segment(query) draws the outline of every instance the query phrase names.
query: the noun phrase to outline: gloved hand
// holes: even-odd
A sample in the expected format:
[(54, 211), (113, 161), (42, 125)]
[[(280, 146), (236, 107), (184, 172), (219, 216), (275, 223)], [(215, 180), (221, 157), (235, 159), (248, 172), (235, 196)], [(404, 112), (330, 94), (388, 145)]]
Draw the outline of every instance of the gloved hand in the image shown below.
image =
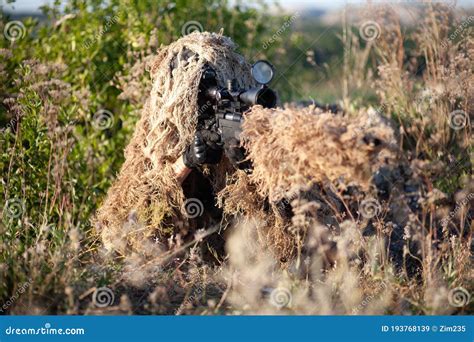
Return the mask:
[(250, 171), (252, 167), (250, 160), (245, 160), (247, 152), (240, 144), (240, 142), (235, 138), (231, 138), (224, 142), (225, 155), (226, 155), (233, 165), (235, 167), (242, 170), (246, 170)]
[(216, 164), (220, 161), (222, 153), (222, 147), (218, 143), (220, 139), (219, 135), (215, 133), (208, 130), (201, 130), (196, 132), (193, 141), (186, 149), (183, 155), (183, 160), (186, 167), (191, 168), (195, 168), (202, 165), (207, 164)]

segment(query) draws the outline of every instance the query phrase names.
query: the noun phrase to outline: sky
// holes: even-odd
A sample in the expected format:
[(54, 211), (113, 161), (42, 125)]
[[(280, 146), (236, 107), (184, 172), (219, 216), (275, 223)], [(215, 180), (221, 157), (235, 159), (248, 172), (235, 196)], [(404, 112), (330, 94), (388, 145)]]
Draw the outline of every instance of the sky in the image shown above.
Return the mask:
[[(354, 4), (368, 2), (365, 0), (277, 0), (278, 3), (288, 10), (292, 10), (309, 8), (316, 9), (329, 10), (341, 8), (347, 3)], [(37, 10), (43, 3), (51, 3), (53, 0), (18, 0), (11, 4), (7, 4), (2, 0), (0, 2), (6, 10), (12, 10), (20, 12), (29, 12)], [(372, 2), (377, 3), (389, 2), (394, 3), (410, 3), (428, 1), (426, 0), (372, 0)], [(458, 5), (465, 7), (466, 6), (470, 7), (474, 5), (474, 0), (457, 0)], [(275, 0), (263, 0), (271, 5)], [(251, 5), (252, 1), (243, 1)], [(442, 0), (432, 0), (435, 1), (444, 1)]]

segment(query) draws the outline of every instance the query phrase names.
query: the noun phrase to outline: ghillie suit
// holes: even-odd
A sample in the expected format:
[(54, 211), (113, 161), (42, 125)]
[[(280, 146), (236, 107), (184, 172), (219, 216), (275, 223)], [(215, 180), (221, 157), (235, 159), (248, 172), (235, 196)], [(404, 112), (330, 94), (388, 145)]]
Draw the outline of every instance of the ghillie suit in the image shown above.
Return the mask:
[[(253, 165), (253, 172), (249, 175), (239, 171), (237, 181), (227, 186), (219, 195), (226, 213), (240, 213), (249, 218), (257, 218), (264, 222), (258, 230), (258, 235), (264, 244), (271, 246), (283, 263), (302, 250), (308, 229), (317, 222), (337, 228), (337, 223), (334, 217), (346, 211), (349, 215), (349, 208), (345, 208), (342, 198), (338, 198), (338, 189), (347, 192), (352, 186), (367, 191), (371, 188), (371, 176), (379, 168), (395, 158), (396, 141), (393, 129), (375, 112), (352, 118), (326, 113), (314, 107), (298, 109), (280, 109), (272, 110), (255, 107), (246, 117), (243, 127), (244, 142)], [(333, 251), (334, 247), (328, 236), (332, 233), (328, 230), (318, 233), (320, 243), (317, 248), (329, 252)]]
[[(235, 52), (236, 45), (228, 38), (221, 35), (208, 33), (193, 33), (166, 47), (160, 49), (151, 64), (152, 89), (149, 98), (144, 107), (133, 136), (125, 151), (125, 161), (119, 174), (97, 214), (96, 226), (107, 249), (114, 250), (123, 255), (131, 253), (156, 253), (156, 249), (151, 248), (149, 241), (154, 237), (162, 243), (175, 234), (184, 237), (192, 232), (192, 228), (204, 228), (212, 219), (213, 213), (206, 215), (195, 215), (197, 220), (190, 219), (184, 207), (186, 190), (189, 198), (197, 197), (205, 206), (209, 198), (199, 198), (200, 189), (191, 189), (194, 185), (213, 188), (216, 192), (224, 188), (226, 173), (229, 165), (225, 160), (218, 165), (206, 168), (205, 173), (193, 172), (182, 186), (177, 181), (172, 168), (173, 163), (182, 156), (183, 152), (192, 139), (196, 130), (198, 106), (197, 102), (199, 85), (204, 65), (208, 64), (216, 70), (219, 85), (223, 86), (227, 80), (237, 78), (239, 87), (248, 87), (254, 85), (250, 72), (250, 66), (243, 57)], [(199, 206), (194, 208), (203, 211)]]
[[(251, 173), (234, 169), (225, 157), (218, 165), (195, 171), (180, 186), (171, 167), (191, 141), (198, 123), (199, 104), (198, 93), (203, 67), (208, 64), (217, 72), (219, 85), (224, 85), (227, 79), (237, 79), (240, 86), (247, 88), (253, 85), (248, 65), (241, 56), (234, 52), (235, 47), (230, 39), (216, 34), (194, 33), (160, 50), (151, 67), (153, 87), (133, 137), (125, 152), (126, 161), (97, 216), (97, 223), (105, 246), (123, 255), (136, 254), (151, 258), (180, 240), (189, 240), (198, 228), (209, 228), (214, 222), (232, 226), (243, 220), (259, 221), (257, 236), (262, 244), (269, 247), (276, 259), (285, 262), (302, 253), (314, 253), (304, 246), (308, 231), (317, 236), (318, 243), (312, 246), (330, 259), (335, 247), (332, 235), (337, 235), (342, 215), (351, 216), (357, 209), (357, 201), (374, 189), (371, 178), (374, 173), (394, 159), (395, 135), (387, 121), (374, 112), (349, 117), (324, 112), (316, 107), (268, 110), (255, 105), (247, 114), (243, 127), (242, 140), (253, 166)], [(206, 208), (195, 206), (198, 216), (186, 213), (185, 204), (196, 197)], [(359, 190), (359, 197), (349, 197), (349, 191)], [(152, 237), (160, 243), (151, 243)], [(321, 230), (313, 233), (314, 226)], [(214, 207), (216, 197), (219, 208)]]

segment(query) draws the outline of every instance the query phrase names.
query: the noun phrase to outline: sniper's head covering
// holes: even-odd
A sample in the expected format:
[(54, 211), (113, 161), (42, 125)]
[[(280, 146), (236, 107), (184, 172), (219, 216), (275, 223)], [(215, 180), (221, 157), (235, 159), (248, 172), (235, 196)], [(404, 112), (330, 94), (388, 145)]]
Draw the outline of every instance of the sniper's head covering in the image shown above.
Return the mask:
[[(182, 154), (186, 147), (191, 141), (196, 129), (198, 108), (197, 100), (200, 80), (205, 65), (212, 67), (216, 71), (218, 84), (223, 87), (228, 79), (235, 79), (240, 87), (248, 87), (253, 85), (249, 65), (241, 55), (235, 52), (236, 46), (230, 38), (218, 34), (194, 32), (159, 50), (156, 57), (151, 61), (150, 70), (153, 84), (149, 99), (145, 105), (133, 136), (125, 151), (125, 161), (119, 174), (97, 215), (96, 226), (106, 247), (123, 253), (127, 250), (140, 250), (141, 243), (155, 233), (163, 238), (174, 232), (188, 220), (182, 215), (183, 192), (174, 175), (171, 166)], [(213, 182), (216, 192), (225, 185), (225, 169), (220, 165), (211, 168), (210, 173), (214, 173)]]

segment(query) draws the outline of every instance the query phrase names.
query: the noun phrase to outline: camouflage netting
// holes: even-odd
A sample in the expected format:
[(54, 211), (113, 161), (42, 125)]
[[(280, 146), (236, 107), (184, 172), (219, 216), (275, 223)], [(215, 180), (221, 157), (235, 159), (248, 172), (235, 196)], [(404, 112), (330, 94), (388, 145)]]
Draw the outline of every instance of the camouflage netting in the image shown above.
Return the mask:
[(173, 174), (172, 165), (182, 154), (185, 148), (191, 141), (194, 134), (197, 121), (197, 102), (198, 88), (203, 67), (207, 63), (216, 70), (219, 84), (223, 86), (227, 79), (238, 78), (239, 86), (247, 87), (253, 84), (249, 66), (242, 56), (235, 52), (235, 44), (227, 37), (210, 33), (193, 33), (160, 50), (152, 62), (150, 70), (153, 84), (150, 96), (145, 106), (132, 138), (125, 151), (125, 162), (115, 182), (109, 191), (104, 203), (98, 212), (95, 225), (100, 232), (106, 248), (123, 253), (142, 250), (143, 245), (154, 233), (165, 239), (164, 221), (171, 220), (171, 224), (177, 226), (183, 225), (186, 220), (182, 209), (183, 192)]
[[(294, 232), (316, 220), (323, 222), (326, 220), (317, 204), (322, 202), (323, 187), (329, 184), (355, 184), (362, 189), (367, 189), (374, 171), (392, 157), (391, 146), (395, 144), (394, 131), (374, 112), (351, 118), (322, 112), (315, 108), (266, 110), (255, 106), (247, 115), (243, 129), (245, 144), (254, 168), (251, 174), (231, 169), (225, 158), (221, 164), (206, 170), (228, 222), (238, 223), (241, 218), (261, 222), (257, 234), (261, 242), (269, 246), (280, 259), (290, 259), (298, 245)], [(152, 236), (163, 241), (184, 229), (189, 223), (183, 212), (184, 194), (181, 186), (176, 179), (171, 166), (180, 157), (194, 135), (197, 122), (197, 99), (199, 83), (203, 66), (208, 62), (217, 72), (220, 85), (224, 85), (226, 79), (236, 78), (243, 88), (253, 85), (249, 66), (242, 57), (234, 51), (235, 46), (230, 39), (220, 35), (207, 33), (193, 33), (160, 50), (151, 67), (153, 87), (131, 141), (125, 151), (126, 160), (104, 203), (98, 212), (96, 222), (106, 248), (128, 256), (138, 252), (156, 257), (156, 245), (150, 242)], [(282, 213), (281, 204), (290, 203), (294, 207), (292, 221)], [(316, 213), (322, 217), (314, 217)]]

